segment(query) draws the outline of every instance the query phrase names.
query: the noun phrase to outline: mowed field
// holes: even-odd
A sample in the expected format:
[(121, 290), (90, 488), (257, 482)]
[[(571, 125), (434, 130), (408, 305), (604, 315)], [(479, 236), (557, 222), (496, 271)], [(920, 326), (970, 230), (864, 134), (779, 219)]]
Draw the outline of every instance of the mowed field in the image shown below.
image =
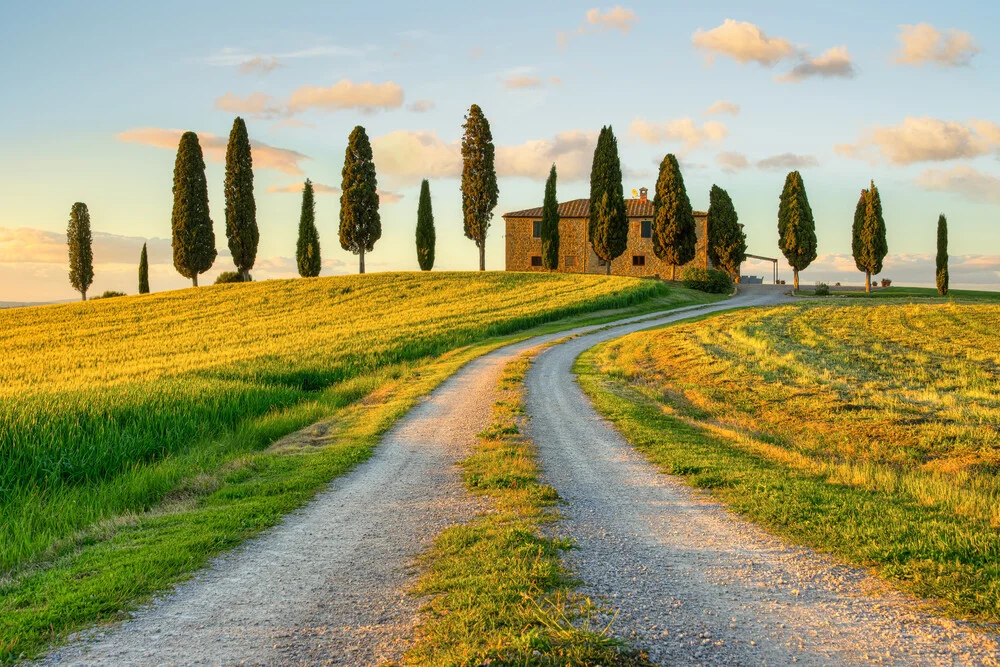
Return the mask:
[[(205, 563), (207, 558), (272, 524), (333, 478), (367, 457), (382, 432), (417, 400), (467, 360), (502, 342), (498, 337), (566, 317), (617, 308), (690, 303), (698, 297), (658, 282), (599, 276), (508, 274), (384, 274), (217, 286), (159, 294), (0, 312), (0, 609), (0, 659), (34, 654), (44, 642), (84, 623), (110, 617)], [(337, 418), (317, 447), (267, 448), (281, 436), (331, 416)]]
[(913, 593), (938, 600), (953, 614), (995, 622), (1000, 620), (1000, 344), (997, 334), (1000, 306), (986, 304), (848, 305), (802, 305), (739, 312), (630, 336), (598, 347), (578, 363), (583, 387), (626, 436), (667, 472), (686, 476), (692, 485), (710, 489), (730, 506), (782, 534), (874, 569)]

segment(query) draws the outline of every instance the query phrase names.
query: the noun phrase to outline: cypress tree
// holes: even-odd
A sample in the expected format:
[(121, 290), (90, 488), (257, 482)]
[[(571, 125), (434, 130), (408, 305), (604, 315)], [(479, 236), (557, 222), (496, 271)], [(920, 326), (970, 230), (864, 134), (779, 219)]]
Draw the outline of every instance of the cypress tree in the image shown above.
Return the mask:
[(174, 266), (181, 275), (192, 280), (194, 286), (198, 286), (198, 275), (210, 269), (217, 255), (213, 225), (210, 217), (207, 185), (203, 155), (197, 135), (190, 131), (183, 134), (180, 141), (174, 171), (172, 223), (172, 241)]
[(381, 224), (379, 212), (376, 172), (371, 146), (365, 130), (362, 126), (356, 126), (350, 134), (342, 174), (342, 192), (340, 202), (340, 242), (343, 249), (359, 255), (359, 273), (365, 274), (365, 253), (373, 250), (375, 243), (381, 238)]
[(945, 215), (941, 214), (938, 219), (937, 228), (936, 282), (937, 289), (942, 296), (947, 295), (949, 286), (948, 253), (948, 242), (947, 221)]
[(69, 279), (73, 288), (81, 293), (83, 302), (87, 300), (87, 291), (92, 283), (94, 276), (92, 250), (92, 238), (89, 212), (85, 203), (77, 202), (72, 205), (67, 230), (67, 240), (69, 260)]
[(870, 189), (863, 190), (856, 208), (852, 230), (852, 252), (857, 268), (865, 272), (866, 280), (865, 286), (866, 292), (870, 292), (872, 275), (881, 273), (883, 260), (887, 253), (886, 231), (879, 194), (872, 180)]
[(422, 271), (430, 271), (433, 267), (435, 256), (435, 249), (436, 237), (430, 192), (428, 179), (423, 179), (421, 186), (417, 215), (416, 238), (416, 246), (418, 263)]
[[(598, 257), (606, 262), (606, 273), (610, 275), (612, 261), (626, 251), (628, 236), (628, 221), (623, 192), (621, 168), (616, 139), (610, 125), (601, 129), (595, 150), (591, 174), (589, 234), (593, 248)], [(603, 201), (607, 194), (607, 202)]]
[(738, 222), (738, 216), (728, 192), (714, 184), (710, 192), (710, 204), (708, 212), (708, 256), (713, 265), (725, 271), (738, 283), (740, 266), (746, 259), (746, 236)]
[(226, 232), (229, 246), (235, 266), (245, 282), (250, 280), (249, 272), (254, 264), (259, 242), (259, 234), (256, 218), (256, 210), (253, 189), (253, 177), (251, 147), (245, 123), (241, 117), (237, 117), (233, 123), (226, 152), (225, 195)]
[(495, 151), (489, 123), (479, 106), (473, 103), (470, 108), (463, 125), (464, 132), (461, 149), (463, 160), (463, 169), (461, 185), (463, 209), (464, 231), (466, 237), (474, 241), (479, 250), (480, 270), (485, 270), (485, 246), (487, 234), (499, 194), (494, 161)]
[(693, 211), (676, 157), (672, 154), (667, 154), (661, 162), (654, 197), (654, 219), (652, 225), (652, 238), (654, 253), (657, 257), (671, 264), (671, 280), (676, 279), (676, 268), (689, 262), (695, 258), (697, 239), (696, 227)]
[(809, 204), (803, 180), (798, 171), (792, 171), (787, 176), (780, 200), (778, 216), (779, 248), (793, 269), (793, 289), (797, 291), (799, 284), (799, 272), (805, 269), (817, 256), (817, 244), (813, 214)]
[(319, 275), (321, 270), (321, 258), (318, 231), (315, 225), (314, 189), (310, 179), (306, 179), (304, 184), (296, 252), (297, 267), (300, 277), (315, 277)]
[(148, 264), (147, 245), (145, 242), (141, 252), (138, 273), (138, 294), (147, 294), (150, 292), (148, 276)]
[(545, 186), (542, 215), (541, 230), (542, 259), (544, 268), (551, 270), (558, 270), (559, 247), (560, 243), (559, 232), (559, 218), (557, 196), (556, 192), (557, 178), (556, 167), (553, 163)]

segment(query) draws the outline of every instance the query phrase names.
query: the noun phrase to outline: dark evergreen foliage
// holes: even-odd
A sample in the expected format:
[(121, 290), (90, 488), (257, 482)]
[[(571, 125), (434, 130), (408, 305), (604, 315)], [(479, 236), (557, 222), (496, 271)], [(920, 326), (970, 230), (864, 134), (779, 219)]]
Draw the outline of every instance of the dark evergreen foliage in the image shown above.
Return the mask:
[(418, 263), (422, 271), (430, 271), (433, 267), (435, 255), (436, 234), (434, 224), (432, 205), (428, 180), (424, 179), (421, 184), (418, 206), (416, 232), (416, 246)]
[(251, 148), (245, 122), (241, 117), (237, 117), (233, 122), (226, 153), (225, 188), (225, 198), (226, 232), (229, 246), (236, 269), (247, 277), (255, 261), (259, 240), (259, 234), (256, 218), (256, 210), (253, 189), (253, 176)]
[(937, 289), (941, 295), (947, 295), (949, 287), (948, 250), (948, 240), (947, 221), (945, 215), (941, 214), (938, 219), (937, 228), (936, 282)]
[(697, 242), (696, 225), (692, 207), (685, 187), (677, 159), (673, 154), (667, 154), (661, 162), (654, 197), (654, 217), (652, 225), (652, 241), (654, 253), (657, 257), (671, 264), (671, 280), (676, 279), (676, 267), (686, 264), (695, 258)]
[(866, 274), (866, 292), (870, 292), (872, 275), (876, 275), (881, 272), (883, 260), (887, 253), (886, 231), (879, 194), (872, 180), (870, 189), (863, 189), (856, 208), (852, 230), (852, 253), (858, 269)]
[(250, 274), (239, 271), (224, 271), (218, 275), (214, 282), (215, 285), (224, 284), (251, 282), (253, 281), (252, 276)]
[(365, 273), (365, 253), (373, 250), (375, 244), (381, 237), (381, 228), (376, 173), (371, 146), (365, 130), (362, 126), (356, 126), (350, 134), (342, 174), (342, 192), (340, 202), (340, 242), (343, 249), (359, 255), (359, 273)]
[(541, 226), (541, 239), (543, 267), (549, 270), (558, 270), (560, 240), (559, 235), (559, 219), (557, 195), (556, 191), (557, 183), (557, 173), (555, 164), (553, 164), (545, 186)]
[(714, 266), (726, 272), (733, 280), (738, 281), (741, 264), (746, 260), (746, 236), (738, 222), (738, 216), (728, 192), (714, 184), (710, 193), (710, 203), (707, 222), (708, 228), (708, 257)]
[(485, 270), (485, 246), (488, 230), (499, 195), (495, 167), (495, 150), (489, 123), (479, 106), (473, 103), (465, 117), (462, 145), (463, 169), (461, 186), (462, 194), (464, 229), (465, 236), (474, 241), (479, 250), (480, 262), (480, 270)]
[(815, 223), (802, 178), (798, 171), (792, 171), (787, 176), (780, 200), (778, 216), (779, 248), (793, 269), (794, 280), (792, 285), (796, 291), (799, 285), (799, 272), (807, 268), (817, 256), (817, 241), (815, 231)]
[(138, 273), (138, 294), (147, 294), (150, 292), (148, 275), (148, 262), (147, 245), (145, 242), (141, 252)]
[(174, 170), (172, 225), (172, 241), (174, 266), (181, 275), (192, 280), (194, 286), (198, 285), (198, 275), (210, 269), (217, 255), (213, 225), (210, 217), (207, 185), (203, 155), (197, 135), (193, 132), (185, 132), (180, 139)]
[(94, 275), (93, 265), (91, 223), (88, 209), (85, 203), (77, 202), (72, 205), (67, 230), (67, 240), (69, 259), (69, 280), (74, 289), (80, 292), (83, 302), (87, 300), (87, 291), (93, 281)]
[(733, 281), (729, 274), (724, 271), (713, 269), (706, 269), (698, 267), (690, 267), (683, 272), (682, 279), (684, 286), (693, 289), (710, 293), (724, 294), (731, 292)]
[(628, 222), (626, 206), (624, 200), (621, 168), (616, 139), (611, 126), (601, 128), (594, 154), (591, 173), (589, 234), (592, 245), (597, 256), (606, 262), (606, 273), (610, 274), (612, 261), (626, 251), (628, 238)]
[(314, 190), (311, 180), (307, 179), (304, 184), (296, 250), (297, 269), (301, 277), (318, 277), (321, 270), (321, 257), (319, 237), (315, 222), (315, 213)]

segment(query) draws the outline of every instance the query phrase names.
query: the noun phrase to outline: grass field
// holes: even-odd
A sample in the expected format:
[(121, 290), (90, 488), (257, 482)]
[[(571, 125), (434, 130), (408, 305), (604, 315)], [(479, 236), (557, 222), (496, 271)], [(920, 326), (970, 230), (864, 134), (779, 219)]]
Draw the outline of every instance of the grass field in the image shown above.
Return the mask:
[[(0, 661), (34, 654), (47, 642), (84, 623), (119, 617), (122, 611), (203, 565), (207, 559), (274, 523), (332, 479), (366, 458), (385, 429), (464, 362), (503, 343), (503, 336), (570, 316), (601, 320), (631, 305), (629, 312), (694, 302), (702, 297), (655, 282), (592, 276), (436, 273), (432, 274), (385, 274), (210, 287), (148, 296), (0, 312), (0, 517)], [(337, 438), (329, 447), (275, 451), (267, 446), (287, 433), (324, 419), (333, 421)]]
[[(898, 286), (878, 289), (869, 293), (861, 291), (838, 292), (836, 286), (831, 288), (833, 298), (881, 299), (900, 299), (921, 302), (925, 300), (934, 300), (942, 302), (954, 301), (959, 302), (982, 302), (993, 303), (1000, 302), (1000, 291), (967, 290), (957, 289), (950, 289), (947, 296), (941, 296), (935, 288), (911, 287)], [(800, 289), (798, 294), (804, 296), (815, 296), (815, 289)]]
[(911, 592), (939, 601), (953, 614), (994, 622), (1000, 620), (1000, 342), (996, 335), (1000, 306), (943, 304), (895, 305), (802, 305), (734, 313), (629, 336), (603, 345), (580, 360), (581, 383), (601, 411), (615, 421), (629, 439), (667, 472), (686, 476), (692, 485), (709, 489), (736, 510), (789, 537), (870, 567)]

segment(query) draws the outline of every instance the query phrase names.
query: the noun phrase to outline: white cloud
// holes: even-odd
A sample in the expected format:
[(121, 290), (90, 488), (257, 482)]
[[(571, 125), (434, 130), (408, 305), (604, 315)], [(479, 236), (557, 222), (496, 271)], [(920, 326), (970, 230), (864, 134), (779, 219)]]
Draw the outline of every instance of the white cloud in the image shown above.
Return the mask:
[(424, 113), (433, 109), (437, 106), (432, 100), (420, 99), (408, 105), (407, 109), (412, 112), (419, 113)]
[(900, 33), (896, 36), (901, 45), (894, 57), (894, 62), (903, 65), (917, 66), (931, 64), (946, 67), (966, 66), (980, 50), (969, 33), (953, 29), (943, 33), (928, 23), (921, 23), (916, 25), (899, 25)]
[(560, 181), (565, 182), (589, 178), (598, 132), (589, 131), (572, 130), (557, 134), (554, 138), (528, 141), (515, 146), (499, 146), (496, 151), (496, 165), (498, 175), (504, 177), (523, 177), (539, 180), (546, 179), (552, 164), (555, 163)]
[(543, 84), (541, 79), (537, 76), (515, 75), (504, 79), (503, 86), (509, 89), (521, 89), (540, 88)]
[(729, 114), (735, 116), (740, 113), (740, 105), (724, 100), (718, 100), (706, 109), (703, 115), (707, 116), (716, 115)]
[(446, 143), (433, 131), (415, 131), (396, 130), (372, 141), (373, 155), (379, 174), (387, 174), (402, 184), (411, 184), (418, 183), (425, 178), (447, 178), (461, 176), (462, 164), (459, 141)]
[(255, 93), (243, 98), (229, 92), (215, 100), (215, 108), (221, 110), (253, 118), (266, 119), (275, 118), (283, 114), (281, 105), (276, 99), (269, 95), (259, 92)]
[(270, 67), (269, 71), (277, 67), (281, 67), (281, 61), (297, 59), (347, 56), (356, 57), (364, 54), (363, 50), (327, 45), (317, 46), (276, 53), (254, 53), (241, 49), (229, 47), (217, 51), (203, 60), (207, 65), (226, 67), (238, 67), (242, 73), (248, 73), (243, 69), (248, 66), (250, 71)]
[(742, 64), (753, 62), (770, 67), (782, 60), (794, 56), (796, 51), (792, 43), (788, 39), (768, 37), (758, 26), (748, 22), (738, 22), (732, 19), (725, 19), (722, 25), (707, 31), (698, 28), (692, 36), (692, 42), (695, 47), (705, 52), (709, 64), (716, 55), (724, 55), (732, 58)]
[(927, 169), (916, 177), (915, 182), (926, 190), (955, 193), (972, 200), (989, 203), (1000, 204), (1000, 178), (966, 165), (957, 165), (949, 169), (939, 168)]
[[(304, 187), (304, 182), (297, 182), (281, 186), (273, 185), (268, 187), (266, 192), (273, 194), (282, 193), (301, 194)], [(377, 192), (381, 204), (392, 204), (397, 203), (405, 196), (400, 193), (378, 189)], [(314, 194), (332, 194), (338, 196), (342, 194), (341, 188), (317, 182), (312, 182)]]
[(759, 160), (756, 164), (759, 169), (770, 170), (791, 171), (818, 166), (818, 161), (814, 156), (808, 155), (798, 155), (791, 153), (784, 153)]
[(401, 107), (403, 103), (403, 89), (398, 85), (391, 81), (380, 84), (369, 82), (355, 83), (348, 79), (343, 79), (330, 87), (302, 86), (291, 93), (287, 105), (288, 112), (294, 114), (313, 109), (332, 111), (352, 109), (366, 113), (370, 113), (380, 109), (393, 109)]
[(716, 157), (716, 162), (721, 166), (723, 171), (727, 173), (735, 173), (746, 169), (751, 165), (744, 154), (736, 152), (721, 152)]
[(245, 75), (255, 73), (265, 75), (278, 68), (285, 67), (275, 57), (271, 56), (266, 57), (258, 56), (244, 61), (239, 64), (239, 73)]
[(646, 143), (655, 144), (666, 142), (681, 142), (683, 151), (691, 151), (706, 142), (719, 143), (729, 134), (727, 127), (723, 123), (712, 121), (705, 123), (700, 127), (689, 117), (664, 122), (650, 122), (643, 119), (636, 119), (629, 126), (629, 133), (637, 137)]
[(788, 73), (775, 78), (781, 82), (798, 82), (810, 77), (817, 76), (824, 78), (838, 77), (843, 78), (852, 78), (857, 74), (850, 56), (845, 46), (831, 48), (816, 58), (811, 58), (803, 56), (801, 62)]
[[(255, 169), (271, 169), (291, 174), (302, 174), (299, 163), (309, 157), (294, 150), (278, 148), (251, 139), (253, 165)], [(145, 127), (128, 130), (116, 135), (119, 140), (176, 151), (183, 131), (176, 129), (166, 129)], [(197, 133), (206, 161), (224, 162), (228, 138), (208, 133)]]
[(623, 34), (628, 34), (632, 28), (638, 21), (638, 17), (633, 10), (616, 5), (616, 6), (604, 12), (597, 8), (592, 8), (588, 10), (582, 23), (574, 31), (561, 31), (557, 33), (557, 45), (562, 49), (566, 48), (573, 36), (602, 32), (613, 29), (619, 31)]
[(851, 144), (842, 144), (835, 146), (835, 152), (843, 156), (866, 160), (874, 164), (878, 162), (880, 158), (894, 165), (903, 165), (928, 161), (941, 161), (985, 155), (1000, 147), (1000, 127), (988, 121), (973, 121), (968, 124), (925, 117), (921, 118), (907, 117), (899, 127), (883, 127), (877, 126), (866, 132), (858, 142)]

